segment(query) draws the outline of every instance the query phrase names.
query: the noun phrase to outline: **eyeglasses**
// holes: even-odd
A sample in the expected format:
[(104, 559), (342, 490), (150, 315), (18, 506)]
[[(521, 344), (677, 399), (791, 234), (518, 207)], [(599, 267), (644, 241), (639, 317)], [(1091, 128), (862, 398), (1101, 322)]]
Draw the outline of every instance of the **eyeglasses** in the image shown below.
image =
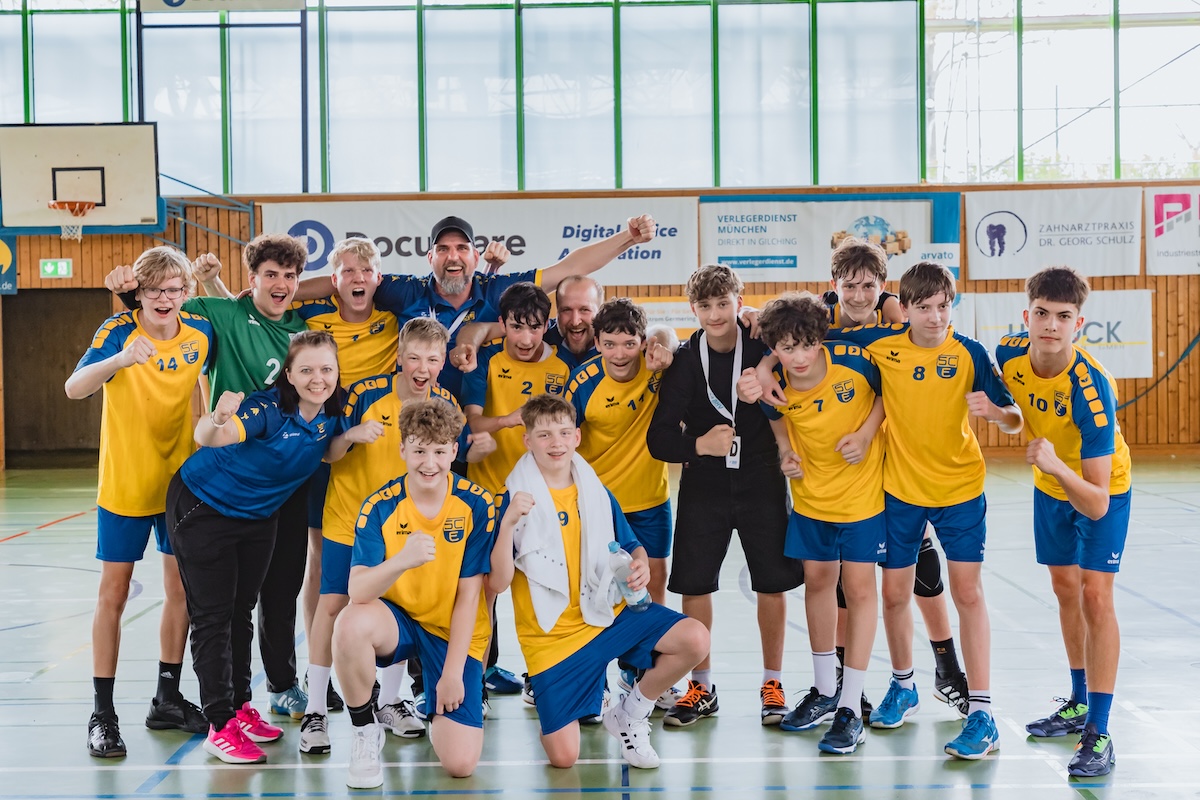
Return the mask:
[(170, 287), (168, 288), (143, 288), (142, 292), (145, 297), (152, 300), (157, 299), (165, 294), (168, 299), (178, 299), (184, 295), (185, 289), (181, 287)]

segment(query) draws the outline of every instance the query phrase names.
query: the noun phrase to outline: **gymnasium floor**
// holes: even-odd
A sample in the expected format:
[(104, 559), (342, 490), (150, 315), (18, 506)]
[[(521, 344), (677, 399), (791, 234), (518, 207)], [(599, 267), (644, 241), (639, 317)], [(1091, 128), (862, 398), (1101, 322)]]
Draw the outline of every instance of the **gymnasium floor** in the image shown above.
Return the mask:
[[(570, 771), (553, 770), (543, 764), (534, 712), (515, 696), (492, 701), (482, 764), (472, 778), (456, 781), (443, 776), (426, 740), (386, 740), (384, 796), (497, 796), (509, 798), (778, 798), (789, 797), (938, 798), (1200, 798), (1200, 748), (1188, 738), (1200, 710), (1200, 595), (1194, 589), (1200, 558), (1200, 458), (1136, 458), (1133, 520), (1116, 596), (1123, 634), (1121, 672), (1111, 724), (1119, 763), (1106, 780), (1068, 780), (1065, 769), (1074, 741), (1027, 739), (1022, 724), (1053, 709), (1053, 697), (1070, 689), (1053, 596), (1044, 569), (1034, 563), (1031, 539), (1031, 480), (1027, 467), (1013, 459), (992, 460), (988, 481), (990, 538), (984, 575), (993, 628), (993, 691), (1002, 747), (999, 755), (975, 764), (951, 760), (941, 748), (961, 727), (947, 707), (930, 699), (932, 659), (918, 615), (916, 668), (923, 709), (899, 731), (869, 732), (867, 742), (850, 758), (817, 755), (819, 732), (791, 734), (759, 726), (757, 690), (761, 676), (753, 603), (740, 549), (731, 549), (716, 602), (714, 676), (722, 706), (718, 716), (685, 730), (654, 730), (653, 741), (664, 762), (658, 771), (627, 770), (602, 728), (584, 728), (582, 763)], [(287, 723), (283, 741), (267, 746), (270, 764), (254, 767), (224, 765), (202, 753), (199, 736), (148, 732), (141, 723), (154, 688), (161, 581), (157, 556), (139, 564), (127, 612), (115, 700), (130, 755), (105, 763), (88, 756), (83, 745), (91, 702), (90, 623), (99, 571), (94, 558), (94, 469), (10, 470), (0, 481), (0, 798), (69, 798), (340, 797), (353, 794), (343, 786), (350, 727), (345, 713), (331, 716), (332, 756), (301, 758), (297, 751), (298, 724)], [(811, 683), (802, 589), (791, 596), (784, 685), (793, 704)], [(888, 665), (881, 626), (867, 692), (877, 702), (886, 688)], [(510, 614), (501, 601), (502, 665), (522, 671)], [(198, 701), (194, 674), (185, 666), (184, 693)], [(265, 711), (265, 692), (255, 665), (258, 706)]]

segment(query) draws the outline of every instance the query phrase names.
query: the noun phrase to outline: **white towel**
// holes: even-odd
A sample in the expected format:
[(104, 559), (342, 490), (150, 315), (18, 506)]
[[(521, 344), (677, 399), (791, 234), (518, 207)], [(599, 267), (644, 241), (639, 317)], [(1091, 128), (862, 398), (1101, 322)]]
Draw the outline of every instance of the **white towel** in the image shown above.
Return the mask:
[[(510, 494), (523, 490), (533, 496), (535, 505), (514, 529), (515, 566), (524, 573), (529, 582), (532, 603), (539, 626), (545, 631), (550, 631), (569, 604), (569, 580), (560, 524), (548, 486), (531, 454), (527, 452), (520, 458), (507, 479), (506, 486)], [(578, 453), (572, 459), (571, 472), (573, 481), (578, 488), (581, 533), (580, 560), (580, 606), (585, 623), (599, 627), (609, 627), (614, 620), (613, 607), (619, 602), (620, 596), (609, 562), (608, 544), (616, 539), (610, 495), (590, 465)]]

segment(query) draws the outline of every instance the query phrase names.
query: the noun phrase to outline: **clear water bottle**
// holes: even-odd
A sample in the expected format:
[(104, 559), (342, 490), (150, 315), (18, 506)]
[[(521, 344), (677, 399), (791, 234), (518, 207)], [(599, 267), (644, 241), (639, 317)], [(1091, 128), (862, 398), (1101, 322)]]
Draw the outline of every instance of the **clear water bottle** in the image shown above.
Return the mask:
[(617, 541), (608, 543), (609, 551), (609, 563), (619, 589), (626, 602), (628, 608), (636, 612), (642, 611), (649, 607), (652, 601), (646, 586), (636, 591), (630, 588), (627, 582), (630, 575), (633, 560), (630, 554), (621, 548)]

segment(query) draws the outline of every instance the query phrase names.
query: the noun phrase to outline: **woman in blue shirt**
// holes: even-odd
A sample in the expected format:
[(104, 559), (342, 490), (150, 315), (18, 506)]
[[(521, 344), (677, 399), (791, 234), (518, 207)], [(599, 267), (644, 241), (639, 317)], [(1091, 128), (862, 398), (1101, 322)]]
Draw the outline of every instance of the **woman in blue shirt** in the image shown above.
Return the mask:
[(343, 392), (338, 385), (337, 346), (328, 332), (306, 331), (293, 338), (279, 378), (273, 387), (244, 399), (241, 393), (224, 392), (211, 413), (198, 422), (194, 438), (201, 448), (186, 460), (171, 482), (167, 495), (167, 526), (183, 581), (191, 623), (192, 659), (210, 729), (203, 749), (227, 763), (257, 763), (267, 759), (255, 742), (275, 741), (283, 731), (265, 722), (250, 704), (252, 612), (272, 555), (279, 507), (311, 476), (334, 441), (369, 442), (383, 431), (377, 422), (341, 430)]

